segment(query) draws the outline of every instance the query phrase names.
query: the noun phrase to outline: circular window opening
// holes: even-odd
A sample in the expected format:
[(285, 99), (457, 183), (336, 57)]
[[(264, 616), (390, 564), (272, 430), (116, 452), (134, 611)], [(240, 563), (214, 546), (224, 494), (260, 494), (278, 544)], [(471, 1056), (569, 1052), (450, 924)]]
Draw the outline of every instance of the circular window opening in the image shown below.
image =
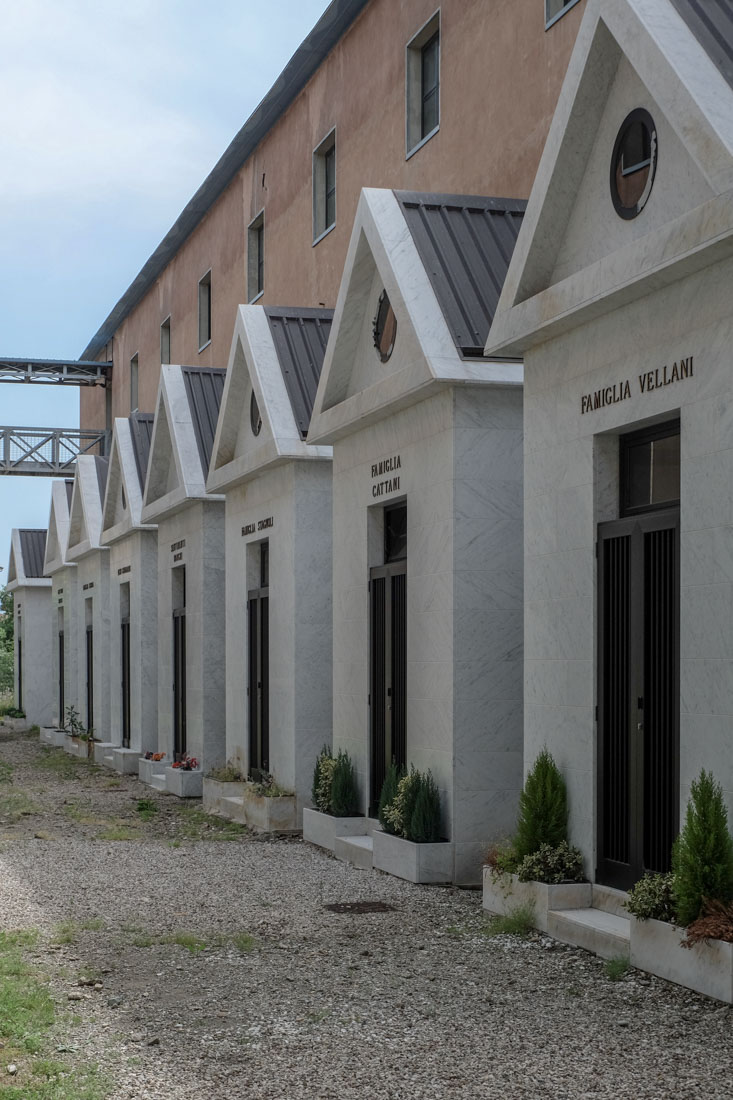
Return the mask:
[(653, 185), (657, 161), (657, 135), (655, 125), (649, 113), (644, 109), (639, 108), (631, 112), (623, 122), (615, 142), (611, 164), (610, 181), (612, 199), (616, 212), (624, 219), (633, 219), (641, 212), (647, 202)]
[(262, 426), (262, 419), (254, 392), (252, 392), (250, 403), (250, 418), (251, 428), (254, 436), (258, 436)]
[(380, 296), (376, 315), (373, 326), (374, 344), (382, 363), (386, 363), (391, 356), (395, 343), (397, 324), (396, 318), (385, 289)]

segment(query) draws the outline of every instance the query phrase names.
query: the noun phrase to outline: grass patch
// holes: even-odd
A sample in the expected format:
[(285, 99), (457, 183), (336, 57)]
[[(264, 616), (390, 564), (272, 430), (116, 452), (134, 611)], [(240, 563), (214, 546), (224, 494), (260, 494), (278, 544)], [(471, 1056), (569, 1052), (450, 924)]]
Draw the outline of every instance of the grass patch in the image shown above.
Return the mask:
[(71, 757), (62, 750), (42, 745), (37, 762), (37, 766), (51, 773), (57, 778), (70, 780), (77, 778), (77, 764), (76, 759)]
[(8, 817), (12, 822), (16, 822), (25, 816), (31, 816), (38, 812), (38, 808), (26, 792), (19, 790), (0, 794), (0, 817)]
[(127, 842), (136, 841), (141, 840), (141, 835), (139, 831), (126, 825), (111, 825), (100, 833), (96, 839), (103, 841)]
[(121, 780), (111, 779), (104, 784), (107, 789), (117, 789), (121, 787)]
[(11, 765), (4, 761), (0, 760), (0, 783), (7, 783), (9, 784), (13, 782), (12, 777), (13, 769)]
[(239, 951), (244, 954), (251, 953), (255, 948), (256, 942), (253, 936), (245, 932), (233, 933), (229, 939), (232, 945)]
[(618, 981), (625, 977), (629, 970), (630, 966), (628, 959), (621, 957), (616, 957), (606, 961), (604, 967), (604, 971), (607, 978), (611, 981)]
[(177, 823), (177, 836), (187, 839), (226, 841), (233, 840), (247, 834), (247, 827), (240, 823), (206, 813), (195, 807), (181, 807)]
[(142, 798), (137, 800), (136, 811), (143, 821), (149, 821), (158, 813), (158, 805), (151, 798)]
[(130, 935), (130, 941), (135, 947), (146, 948), (161, 945), (172, 945), (181, 947), (196, 955), (209, 948), (224, 947), (230, 945), (243, 954), (249, 954), (256, 949), (256, 939), (247, 932), (241, 931), (230, 934), (219, 934), (209, 935), (178, 930), (170, 933), (155, 934), (136, 928), (127, 928), (123, 930)]
[(56, 944), (71, 944), (76, 943), (79, 937), (82, 932), (99, 931), (105, 930), (106, 924), (101, 918), (93, 917), (78, 921), (70, 920), (62, 922), (56, 926), (52, 942)]
[(534, 907), (530, 905), (519, 905), (506, 915), (492, 917), (486, 929), (486, 934), (491, 937), (502, 935), (509, 935), (525, 939), (534, 929)]

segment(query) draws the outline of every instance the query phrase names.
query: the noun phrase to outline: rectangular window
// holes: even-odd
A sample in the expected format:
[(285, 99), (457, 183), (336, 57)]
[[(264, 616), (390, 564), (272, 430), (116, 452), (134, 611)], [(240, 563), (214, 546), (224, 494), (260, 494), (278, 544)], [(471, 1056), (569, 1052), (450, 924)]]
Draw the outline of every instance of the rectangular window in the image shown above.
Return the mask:
[(680, 425), (678, 420), (620, 437), (620, 487), (621, 491), (620, 512), (624, 516), (677, 505), (680, 498)]
[(545, 0), (545, 11), (546, 29), (556, 22), (563, 15), (579, 1), (577, 0)]
[(138, 373), (139, 359), (137, 353), (130, 359), (130, 412), (134, 412), (138, 410)]
[(406, 88), (406, 148), (408, 157), (438, 131), (440, 122), (440, 12), (438, 11), (407, 45)]
[(335, 130), (332, 130), (313, 152), (313, 238), (315, 244), (336, 222), (336, 155)]
[(264, 287), (264, 211), (261, 211), (248, 227), (247, 270), (248, 302), (253, 302), (263, 293)]
[(161, 324), (160, 333), (160, 355), (161, 365), (168, 364), (171, 362), (171, 331), (170, 316)]
[(198, 282), (198, 312), (199, 346), (199, 352), (211, 341), (211, 270)]

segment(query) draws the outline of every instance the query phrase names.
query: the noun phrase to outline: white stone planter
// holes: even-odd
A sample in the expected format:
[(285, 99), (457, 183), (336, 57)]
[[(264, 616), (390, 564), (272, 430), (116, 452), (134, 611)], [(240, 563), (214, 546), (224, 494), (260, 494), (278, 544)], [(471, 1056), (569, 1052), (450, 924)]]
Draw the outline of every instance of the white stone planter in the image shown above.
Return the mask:
[(186, 770), (170, 766), (164, 768), (166, 779), (166, 791), (181, 798), (201, 798), (203, 791), (203, 774), (201, 770)]
[[(93, 744), (93, 752), (94, 762), (100, 765), (111, 766), (112, 762), (113, 750), (115, 746), (113, 742), (103, 742), (95, 740)], [(104, 758), (110, 758), (109, 760)]]
[(432, 843), (415, 843), (379, 830), (373, 833), (373, 867), (413, 883), (440, 883), (451, 882), (453, 878), (453, 844), (448, 841)]
[(138, 773), (140, 780), (148, 785), (152, 785), (152, 778), (154, 774), (164, 774), (167, 766), (166, 759), (156, 761), (139, 756), (138, 761)]
[(66, 734), (64, 730), (56, 727), (41, 727), (39, 739), (41, 743), (54, 747), (64, 747)]
[(0, 729), (11, 732), (20, 732), (30, 728), (30, 724), (27, 718), (18, 718), (2, 717), (0, 720)]
[(138, 750), (133, 749), (123, 748), (117, 746), (113, 748), (112, 753), (114, 760), (113, 769), (120, 774), (131, 775), (138, 775), (140, 755)]
[(245, 818), (247, 825), (259, 832), (267, 832), (294, 833), (300, 831), (297, 821), (296, 804), (295, 795), (274, 797), (269, 797), (253, 793), (251, 789), (252, 784), (245, 784), (243, 795), (243, 805)]
[(362, 816), (338, 817), (310, 808), (304, 808), (303, 813), (303, 840), (334, 852), (335, 838), (339, 837), (366, 835), (367, 831), (366, 819)]
[(699, 943), (688, 949), (681, 946), (684, 935), (684, 930), (662, 921), (652, 920), (640, 921), (631, 915), (630, 926), (630, 963), (637, 968), (680, 985), (728, 1003), (733, 1003), (733, 945), (716, 939)]
[(502, 916), (508, 915), (517, 908), (524, 905), (533, 907), (535, 916), (535, 927), (544, 932), (548, 932), (548, 911), (588, 908), (592, 906), (592, 883), (568, 883), (553, 885), (531, 881), (522, 884), (515, 874), (494, 875), (489, 867), (485, 867), (483, 874), (483, 907), (490, 912)]
[(203, 781), (203, 809), (209, 813), (222, 813), (227, 808), (221, 804), (223, 799), (235, 797), (243, 798), (247, 784), (245, 780), (224, 782), (205, 777)]
[(87, 758), (88, 754), (88, 741), (82, 741), (78, 738), (65, 735), (63, 748), (70, 755), (79, 758)]

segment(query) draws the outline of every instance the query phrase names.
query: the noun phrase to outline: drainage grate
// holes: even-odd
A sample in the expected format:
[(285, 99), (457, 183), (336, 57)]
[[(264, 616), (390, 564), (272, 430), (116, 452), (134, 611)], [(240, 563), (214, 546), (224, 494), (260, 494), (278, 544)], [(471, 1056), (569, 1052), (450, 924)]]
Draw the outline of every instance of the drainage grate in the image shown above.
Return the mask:
[(356, 902), (349, 902), (328, 904), (324, 906), (325, 909), (335, 913), (361, 914), (374, 913), (382, 913), (395, 911), (395, 907), (379, 901), (360, 901)]

